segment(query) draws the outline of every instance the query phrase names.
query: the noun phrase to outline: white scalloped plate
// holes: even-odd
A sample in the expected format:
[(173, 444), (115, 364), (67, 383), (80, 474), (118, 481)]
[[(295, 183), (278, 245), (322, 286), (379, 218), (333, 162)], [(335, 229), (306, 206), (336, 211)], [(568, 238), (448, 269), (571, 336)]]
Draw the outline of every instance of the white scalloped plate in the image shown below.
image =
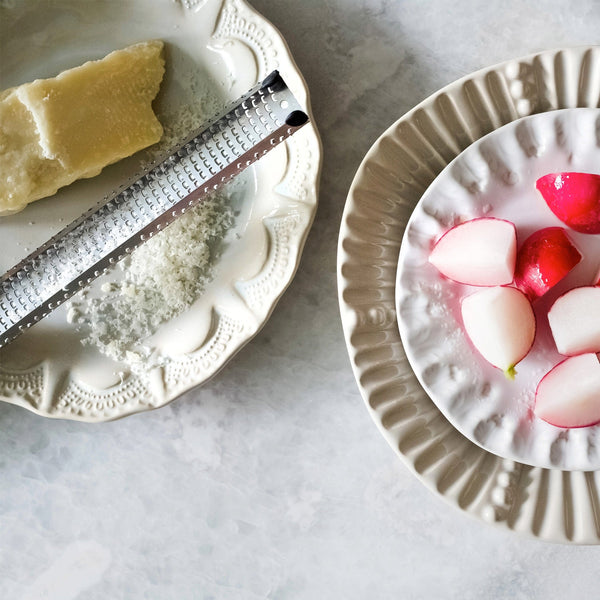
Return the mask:
[(460, 314), (460, 300), (478, 289), (471, 286), (460, 285), (442, 277), (428, 261), (433, 243), (453, 224), (481, 216), (495, 216), (515, 223), (519, 243), (536, 230), (553, 226), (564, 226), (553, 214), (535, 188), (535, 181), (544, 174), (563, 171), (599, 172), (600, 144), (596, 133), (600, 128), (600, 109), (575, 108), (528, 116), (503, 126), (472, 144), (447, 166), (434, 181), (417, 205), (409, 221), (402, 241), (396, 281), (396, 305), (401, 339), (414, 372), (435, 404), (459, 431), (484, 448), (498, 455), (535, 466), (571, 470), (594, 470), (600, 468), (599, 426), (567, 430), (552, 426), (533, 415), (536, 387), (543, 375), (564, 358), (556, 351), (548, 325), (547, 312), (558, 296), (575, 286), (591, 285), (600, 265), (600, 235), (588, 235), (569, 230), (569, 235), (584, 258), (570, 274), (534, 305), (537, 327), (535, 343), (527, 357), (517, 365), (517, 376), (512, 382), (485, 361), (469, 342), (463, 329)]
[(338, 253), (338, 278), (340, 309), (347, 346), (357, 383), (373, 420), (398, 455), (430, 489), (450, 503), (476, 517), (511, 530), (552, 541), (600, 544), (600, 471), (565, 471), (535, 467), (493, 455), (465, 437), (448, 421), (424, 391), (409, 364), (399, 334), (395, 308), (396, 269), (403, 232), (416, 205), (438, 174), (470, 144), (503, 125), (530, 114), (565, 108), (600, 106), (600, 47), (585, 47), (545, 52), (484, 69), (447, 86), (414, 108), (385, 131), (364, 158), (350, 189), (341, 226)]
[[(310, 124), (263, 159), (243, 177), (231, 199), (240, 210), (214, 271), (214, 278), (188, 312), (161, 326), (155, 337), (166, 364), (139, 375), (100, 354), (97, 349), (80, 345), (80, 334), (67, 322), (65, 307), (58, 310), (0, 352), (0, 399), (29, 409), (43, 416), (89, 421), (103, 421), (162, 406), (190, 388), (210, 379), (263, 325), (293, 277), (316, 210), (321, 149), (315, 126)], [(0, 30), (3, 47), (0, 89), (50, 75), (138, 41), (157, 38), (166, 42), (167, 69), (158, 101), (159, 118), (167, 127), (176, 128), (182, 116), (199, 124), (221, 105), (238, 97), (274, 69), (279, 69), (292, 91), (309, 112), (308, 90), (279, 32), (242, 0), (145, 0), (83, 3), (76, 0), (61, 0), (51, 3), (4, 2)], [(138, 170), (144, 152), (105, 169), (98, 177), (76, 183), (60, 191), (55, 198), (35, 202), (20, 213), (0, 220), (0, 273), (4, 271)]]

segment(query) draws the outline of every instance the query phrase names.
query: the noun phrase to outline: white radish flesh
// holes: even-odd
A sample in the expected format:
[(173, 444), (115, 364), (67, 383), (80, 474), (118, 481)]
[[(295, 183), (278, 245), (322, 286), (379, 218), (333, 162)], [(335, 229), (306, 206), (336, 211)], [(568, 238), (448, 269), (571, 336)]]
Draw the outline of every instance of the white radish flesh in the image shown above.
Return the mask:
[(516, 231), (513, 223), (501, 219), (484, 217), (471, 220), (454, 227), (444, 234), (438, 241), (430, 254), (429, 261), (445, 276), (457, 282), (477, 286), (494, 286), (508, 284), (513, 280), (516, 258)]
[(463, 299), (461, 309), (465, 330), (475, 347), (487, 361), (504, 372), (510, 378), (515, 376), (514, 366), (527, 355), (534, 341), (536, 329), (535, 315), (529, 301), (523, 292), (511, 287), (495, 287), (479, 291)]
[(595, 353), (588, 353), (566, 359), (548, 372), (540, 382), (536, 391), (536, 400), (534, 412), (538, 417), (551, 424), (560, 427), (580, 427), (592, 425), (600, 422), (600, 361)]
[(571, 356), (591, 352), (600, 352), (600, 287), (586, 286), (570, 290), (557, 299), (548, 313), (548, 319), (558, 352), (567, 356)]

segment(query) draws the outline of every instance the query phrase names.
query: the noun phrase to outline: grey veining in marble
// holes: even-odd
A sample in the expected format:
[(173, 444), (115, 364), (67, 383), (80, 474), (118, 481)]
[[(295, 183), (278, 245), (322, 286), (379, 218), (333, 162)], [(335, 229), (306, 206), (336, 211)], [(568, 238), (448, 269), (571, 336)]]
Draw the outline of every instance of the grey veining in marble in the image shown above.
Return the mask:
[(566, 1), (484, 0), (252, 0), (252, 4), (282, 31), (311, 89), (314, 113), (323, 138), (324, 162), (319, 210), (298, 274), (264, 330), (216, 379), (163, 409), (102, 425), (46, 420), (13, 406), (0, 403), (0, 597), (6, 600), (53, 599), (299, 599), (430, 598), (506, 600), (597, 597), (600, 548), (558, 546), (518, 537), (474, 520), (447, 505), (418, 482), (390, 450), (367, 415), (352, 375), (339, 322), (335, 276), (337, 234), (346, 193), (358, 164), (376, 137), (401, 114), (443, 85), (477, 68), (543, 49), (600, 42), (600, 3), (596, 0)]

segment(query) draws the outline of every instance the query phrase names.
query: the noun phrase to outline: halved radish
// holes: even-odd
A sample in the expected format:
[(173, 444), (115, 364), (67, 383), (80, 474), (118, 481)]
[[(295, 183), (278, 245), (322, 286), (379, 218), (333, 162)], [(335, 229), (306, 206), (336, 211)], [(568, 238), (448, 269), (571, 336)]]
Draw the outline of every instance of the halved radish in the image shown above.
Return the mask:
[(569, 356), (591, 352), (600, 352), (600, 287), (586, 286), (570, 290), (557, 299), (548, 312), (548, 318), (551, 330), (559, 353)]
[(539, 417), (550, 424), (560, 427), (580, 427), (593, 425), (600, 422), (600, 362), (596, 354), (588, 353), (566, 359), (549, 371), (542, 379), (538, 385), (536, 392), (534, 413)]
[(581, 261), (581, 255), (567, 235), (565, 229), (558, 227), (549, 227), (537, 231), (527, 238), (519, 250), (517, 256), (514, 280), (516, 286), (524, 292), (532, 301), (543, 295), (570, 272)]
[(567, 172), (547, 174), (536, 181), (536, 186), (551, 210), (561, 221), (576, 231), (591, 234), (600, 234), (600, 175), (587, 173)]
[(482, 290), (464, 298), (461, 305), (461, 311), (465, 330), (475, 347), (487, 361), (504, 372), (507, 377), (511, 379), (515, 376), (515, 365), (527, 355), (535, 339), (536, 325), (534, 313), (529, 301), (523, 292), (513, 287), (495, 287)]
[(444, 275), (457, 282), (477, 286), (494, 286), (508, 284), (513, 280), (516, 257), (516, 232), (514, 224), (502, 219), (482, 217), (465, 222), (454, 227), (444, 234), (435, 245), (428, 260)]

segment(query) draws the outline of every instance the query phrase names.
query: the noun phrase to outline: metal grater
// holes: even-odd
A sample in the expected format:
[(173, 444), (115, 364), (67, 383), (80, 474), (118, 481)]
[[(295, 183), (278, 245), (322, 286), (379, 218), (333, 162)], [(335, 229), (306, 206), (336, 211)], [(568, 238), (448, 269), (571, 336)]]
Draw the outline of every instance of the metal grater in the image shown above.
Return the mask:
[(192, 135), (141, 174), (69, 225), (0, 278), (0, 347), (7, 344), (113, 265), (224, 183), (249, 166), (304, 125), (308, 118), (278, 72), (274, 71), (260, 84), (246, 94), (224, 112)]

